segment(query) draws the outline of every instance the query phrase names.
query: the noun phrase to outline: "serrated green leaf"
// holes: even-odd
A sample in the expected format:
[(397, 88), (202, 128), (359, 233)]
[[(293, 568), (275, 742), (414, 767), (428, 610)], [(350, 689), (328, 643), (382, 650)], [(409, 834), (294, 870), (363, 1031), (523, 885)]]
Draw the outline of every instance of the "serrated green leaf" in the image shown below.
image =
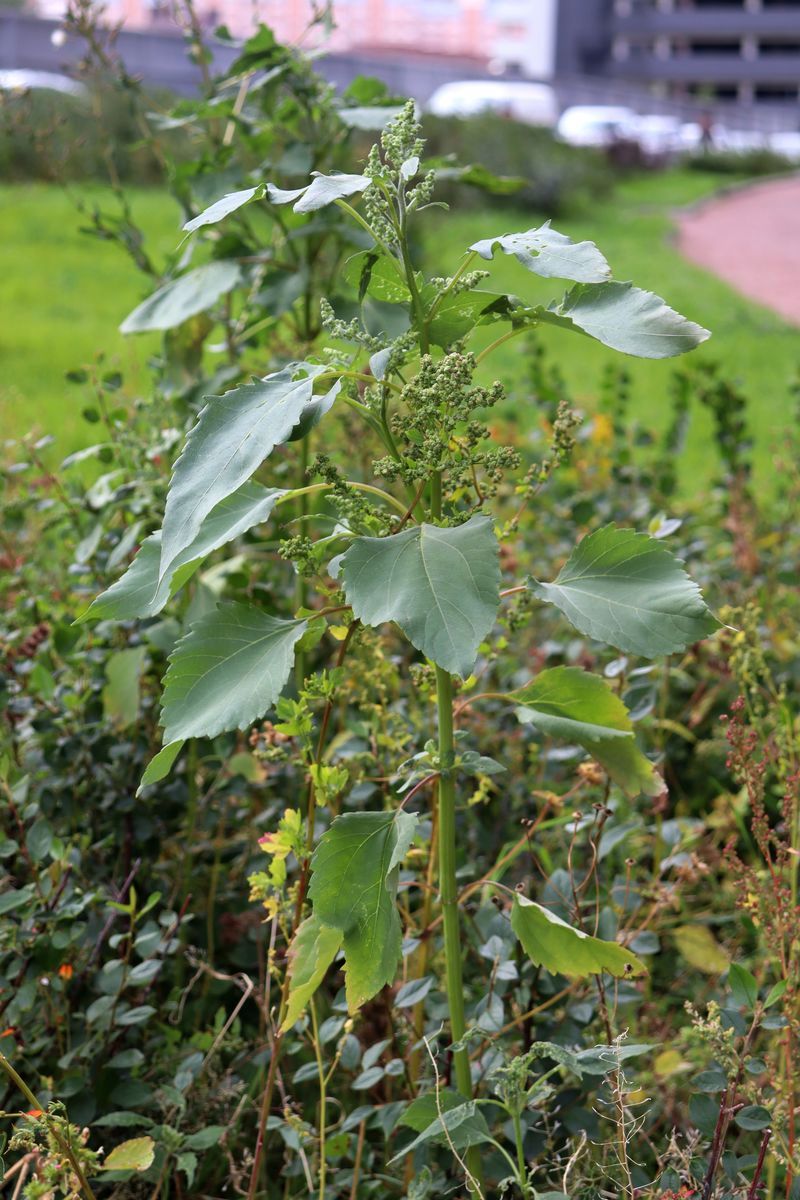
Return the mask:
[(184, 744), (184, 739), (180, 739), (163, 747), (151, 760), (143, 774), (137, 790), (137, 796), (141, 793), (142, 789), (158, 782), (168, 775)]
[(106, 662), (106, 682), (102, 694), (104, 714), (117, 729), (124, 729), (136, 722), (139, 712), (140, 690), (140, 680), (148, 649), (144, 646), (137, 646), (118, 651), (110, 655)]
[(584, 977), (605, 972), (618, 977), (631, 977), (646, 974), (646, 968), (636, 956), (615, 942), (609, 942), (593, 937), (569, 925), (549, 910), (518, 894), (514, 900), (511, 917), (511, 926), (527, 955), (536, 966), (542, 966), (552, 973), (575, 977)]
[(342, 558), (342, 576), (346, 596), (355, 616), (370, 626), (394, 620), (415, 647), (445, 670), (467, 678), (475, 663), (479, 646), (492, 628), (499, 603), (500, 574), (497, 542), (490, 518), (478, 514), (457, 528), (440, 528), (426, 523), (386, 538), (356, 538)]
[[(475, 327), (508, 318), (515, 307), (515, 302), (507, 295), (474, 290), (447, 296), (437, 307), (428, 328), (429, 339), (434, 344), (446, 349), (464, 337)], [(427, 298), (423, 292), (423, 299)]]
[(394, 304), (410, 304), (411, 296), (408, 286), (393, 267), (390, 261), (373, 250), (365, 250), (351, 256), (344, 265), (343, 277), (357, 291), (360, 302), (368, 294), (378, 301)]
[(307, 627), (307, 621), (279, 619), (242, 603), (225, 602), (191, 626), (189, 633), (179, 640), (169, 660), (162, 702), (162, 718), (165, 746), (178, 740), (203, 736), (212, 737), (229, 730), (247, 728), (274, 704), (289, 678), (294, 658), (294, 647)]
[(681, 561), (674, 557), (659, 540), (637, 532), (608, 525), (582, 539), (553, 583), (530, 581), (529, 586), (540, 599), (553, 604), (583, 633), (610, 644), (626, 653), (638, 654), (650, 658), (679, 652), (719, 628), (719, 623), (706, 606), (699, 588), (683, 570)]
[(516, 710), (519, 721), (533, 724), (545, 734), (580, 745), (601, 764), (611, 777), (630, 795), (660, 795), (664, 790), (664, 783), (652, 765), (637, 747), (629, 715), (623, 703), (601, 678), (575, 667), (557, 667), (540, 672), (530, 684), (511, 694), (510, 698), (523, 705)]
[(343, 935), (346, 994), (349, 1012), (354, 1012), (393, 979), (401, 954), (401, 929), (396, 900), (399, 866), (411, 843), (416, 825), (416, 816), (399, 811), (394, 813), (348, 813), (336, 819), (320, 840), (312, 858), (312, 874), (309, 892), (315, 917), (324, 925), (341, 931)]
[(195, 538), (171, 563), (159, 582), (159, 569), (161, 550), (161, 532), (154, 533), (145, 540), (135, 558), (121, 578), (95, 599), (88, 609), (75, 622), (108, 619), (119, 621), (153, 616), (161, 611), (171, 596), (185, 584), (206, 556), (268, 518), (275, 504), (287, 492), (279, 489), (267, 489), (250, 480), (217, 504), (205, 518)]
[(277, 372), (208, 400), (188, 436), (182, 452), (175, 464), (167, 497), (162, 534), (159, 576), (164, 577), (174, 561), (196, 538), (205, 519), (220, 502), (241, 487), (275, 447), (285, 442), (302, 418), (305, 406), (312, 400), (314, 380), (326, 368), (306, 363), (293, 363)]
[(341, 929), (323, 924), (316, 912), (302, 922), (296, 931), (289, 950), (289, 970), (290, 986), (287, 1010), (281, 1028), (284, 1032), (291, 1028), (299, 1018), (311, 997), (320, 985), (330, 965), (341, 948), (344, 935)]
[(255, 198), (264, 194), (263, 184), (258, 186), (228, 193), (203, 210), (200, 214), (183, 225), (183, 230), (190, 233), (204, 226), (216, 224), (232, 213), (251, 202)]
[(535, 314), (541, 322), (579, 330), (613, 349), (638, 357), (660, 359), (687, 353), (710, 336), (708, 331), (670, 308), (659, 296), (636, 287), (627, 282), (610, 281), (603, 283), (579, 284), (568, 292), (560, 303), (545, 309), (538, 309)]
[(519, 233), (502, 235), (481, 240), (471, 245), (470, 249), (485, 259), (491, 259), (496, 248), (514, 257), (528, 270), (542, 277), (567, 279), (584, 283), (599, 283), (609, 279), (611, 272), (607, 261), (594, 243), (589, 241), (575, 243), (567, 236), (552, 229), (549, 221), (540, 227)]
[(116, 1147), (106, 1156), (103, 1165), (103, 1170), (122, 1171), (145, 1171), (151, 1166), (154, 1159), (155, 1144), (152, 1138), (148, 1136), (127, 1140)]
[[(433, 1112), (433, 1118), (417, 1137), (390, 1160), (390, 1164), (403, 1157), (417, 1147), (433, 1139), (449, 1140), (458, 1148), (473, 1146), (490, 1141), (491, 1137), (486, 1121), (474, 1101), (465, 1102), (459, 1096), (460, 1104), (447, 1108), (442, 1103), (440, 1094), (441, 1115), (437, 1110), (435, 1093), (419, 1099), (427, 1101), (427, 1110)], [(418, 1115), (422, 1113), (423, 1109), (419, 1101), (415, 1101), (418, 1107)], [(454, 1137), (458, 1133), (458, 1142)]]
[(339, 199), (367, 190), (373, 184), (370, 176), (339, 173), (334, 173), (328, 176), (314, 171), (314, 178), (310, 184), (298, 189), (283, 190), (270, 183), (266, 185), (270, 201), (278, 205), (294, 202), (293, 208), (296, 213), (306, 213), (318, 210)]
[(129, 334), (151, 331), (164, 331), (174, 328), (190, 318), (210, 308), (219, 298), (232, 290), (241, 282), (242, 274), (239, 264), (232, 261), (219, 260), (203, 265), (165, 284), (129, 314), (120, 326), (120, 333)]

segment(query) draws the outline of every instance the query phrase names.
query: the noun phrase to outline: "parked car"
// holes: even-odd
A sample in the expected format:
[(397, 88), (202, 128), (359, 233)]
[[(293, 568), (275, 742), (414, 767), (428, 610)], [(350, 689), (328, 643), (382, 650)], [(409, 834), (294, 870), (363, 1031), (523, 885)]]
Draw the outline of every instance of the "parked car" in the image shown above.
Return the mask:
[(780, 131), (770, 135), (768, 141), (769, 148), (774, 152), (781, 155), (792, 162), (800, 162), (800, 132), (794, 131)]
[(432, 114), (444, 117), (450, 116), (467, 117), (490, 112), (505, 116), (523, 123), (551, 127), (555, 124), (558, 113), (558, 105), (555, 93), (549, 85), (515, 80), (477, 80), (450, 82), (439, 87), (430, 98), (427, 107)]
[(42, 90), (48, 90), (79, 97), (85, 97), (88, 93), (84, 84), (65, 75), (52, 72), (23, 69), (1, 69), (0, 74), (0, 91), (19, 92)]
[(626, 126), (636, 119), (636, 115), (632, 109), (622, 106), (588, 105), (575, 105), (564, 110), (556, 124), (556, 136), (562, 141), (574, 146), (595, 147), (607, 147), (621, 136)]

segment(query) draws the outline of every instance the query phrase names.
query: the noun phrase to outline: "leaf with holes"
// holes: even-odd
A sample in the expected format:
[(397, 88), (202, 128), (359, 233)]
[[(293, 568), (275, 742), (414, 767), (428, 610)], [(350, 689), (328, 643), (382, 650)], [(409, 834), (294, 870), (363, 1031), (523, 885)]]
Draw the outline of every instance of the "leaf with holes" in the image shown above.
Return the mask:
[(514, 899), (511, 917), (511, 925), (525, 952), (535, 966), (542, 966), (551, 973), (581, 978), (595, 974), (607, 973), (619, 977), (631, 977), (646, 974), (646, 968), (636, 956), (617, 943), (599, 939), (569, 925), (549, 910), (518, 894)]
[(440, 528), (426, 523), (386, 538), (356, 538), (342, 559), (342, 576), (347, 599), (355, 616), (369, 626), (395, 620), (412, 644), (446, 671), (468, 677), (475, 663), (479, 645), (491, 630), (499, 603), (500, 574), (497, 543), (491, 520), (479, 514), (457, 528)]
[(511, 694), (509, 698), (520, 705), (516, 715), (521, 722), (535, 725), (542, 733), (582, 746), (629, 795), (659, 795), (665, 790), (663, 780), (637, 746), (628, 712), (623, 703), (601, 678), (574, 667), (556, 667), (541, 672), (531, 683)]
[(341, 932), (345, 961), (345, 980), (348, 1009), (352, 1014), (393, 979), (401, 954), (401, 926), (396, 904), (399, 865), (407, 852), (415, 831), (417, 817), (400, 811), (394, 813), (348, 813), (336, 819), (320, 840), (312, 859), (312, 874), (309, 892), (315, 918), (324, 926)]
[(77, 619), (77, 623), (89, 620), (113, 620), (120, 621), (153, 616), (160, 612), (168, 601), (192, 576), (206, 556), (268, 518), (276, 502), (287, 493), (279, 489), (267, 489), (251, 480), (217, 504), (205, 518), (194, 540), (173, 560), (164, 576), (159, 581), (159, 568), (161, 549), (161, 532), (146, 538), (133, 561), (120, 579), (94, 600), (90, 607)]
[(598, 283), (610, 279), (611, 270), (605, 258), (593, 242), (587, 241), (575, 243), (568, 237), (551, 228), (549, 221), (540, 227), (519, 233), (502, 235), (481, 240), (471, 245), (470, 249), (489, 261), (498, 247), (507, 255), (512, 255), (528, 270), (542, 277), (569, 279), (577, 282)]
[(683, 570), (681, 561), (674, 557), (660, 541), (635, 531), (608, 525), (582, 539), (553, 583), (528, 582), (532, 591), (541, 599), (556, 606), (582, 633), (608, 643), (625, 652), (650, 658), (682, 651), (690, 644), (707, 636), (721, 626), (705, 604), (699, 588)]
[(568, 292), (561, 302), (544, 309), (531, 310), (531, 314), (541, 322), (580, 331), (609, 347), (636, 357), (660, 359), (676, 356), (690, 351), (710, 336), (708, 331), (670, 308), (659, 296), (636, 287), (628, 282), (609, 281), (604, 283), (579, 284)]
[(277, 372), (210, 399), (199, 415), (175, 464), (167, 497), (162, 533), (159, 578), (164, 577), (177, 557), (191, 545), (206, 518), (219, 502), (240, 488), (275, 447), (287, 441), (312, 401), (314, 381), (326, 368), (305, 363), (293, 363)]

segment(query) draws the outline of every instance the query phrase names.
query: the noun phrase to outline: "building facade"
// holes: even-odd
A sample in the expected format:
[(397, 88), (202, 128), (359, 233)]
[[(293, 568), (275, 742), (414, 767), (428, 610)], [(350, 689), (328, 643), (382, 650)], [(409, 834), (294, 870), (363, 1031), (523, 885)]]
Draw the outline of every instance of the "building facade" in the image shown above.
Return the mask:
[(800, 0), (615, 0), (609, 16), (609, 44), (608, 73), (617, 78), (650, 84), (656, 92), (669, 96), (685, 96), (727, 101), (776, 103), (800, 101)]
[[(333, 0), (334, 29), (324, 39), (330, 52), (374, 52), (462, 59), (495, 74), (519, 75), (536, 79), (550, 79), (554, 70), (558, 0)], [(235, 36), (248, 36), (260, 21), (266, 23), (281, 41), (309, 45), (323, 39), (320, 27), (312, 27), (313, 12), (324, 6), (311, 0), (196, 0), (196, 10), (206, 28), (225, 24)], [(172, 25), (181, 8), (171, 0), (106, 0), (105, 9), (109, 21), (122, 22), (127, 29), (140, 30)], [(42, 15), (57, 17), (63, 12), (64, 0), (32, 0)]]

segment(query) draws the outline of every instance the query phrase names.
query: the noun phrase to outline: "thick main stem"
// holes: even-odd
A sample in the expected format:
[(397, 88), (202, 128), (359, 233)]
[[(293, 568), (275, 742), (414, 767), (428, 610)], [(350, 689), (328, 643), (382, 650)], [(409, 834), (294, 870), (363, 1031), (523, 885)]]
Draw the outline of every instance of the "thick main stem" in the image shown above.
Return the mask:
[[(455, 1043), (461, 1042), (466, 1032), (456, 862), (455, 784), (453, 766), (455, 757), (454, 740), (452, 684), (450, 675), (437, 665), (436, 670), (438, 729), (438, 750), (440, 770), (438, 793), (439, 884), (442, 913), (445, 956), (446, 988), (450, 1021), (451, 1040)], [(453, 1051), (453, 1065), (456, 1088), (468, 1101), (473, 1097), (470, 1063), (467, 1048), (463, 1046)], [(480, 1156), (477, 1147), (471, 1147), (467, 1154), (467, 1165), (471, 1175), (480, 1186), (482, 1175)]]
[[(440, 776), (438, 788), (439, 846), (439, 883), (442, 911), (446, 969), (446, 981), (452, 1040), (458, 1043), (463, 1037), (466, 1029), (464, 1003), (456, 867), (455, 790), (452, 766), (454, 759), (454, 747), (452, 701), (452, 683), (448, 673), (437, 665), (436, 670)], [(469, 1058), (466, 1047), (455, 1051), (453, 1056), (456, 1086), (466, 1098), (471, 1098), (472, 1091)]]

